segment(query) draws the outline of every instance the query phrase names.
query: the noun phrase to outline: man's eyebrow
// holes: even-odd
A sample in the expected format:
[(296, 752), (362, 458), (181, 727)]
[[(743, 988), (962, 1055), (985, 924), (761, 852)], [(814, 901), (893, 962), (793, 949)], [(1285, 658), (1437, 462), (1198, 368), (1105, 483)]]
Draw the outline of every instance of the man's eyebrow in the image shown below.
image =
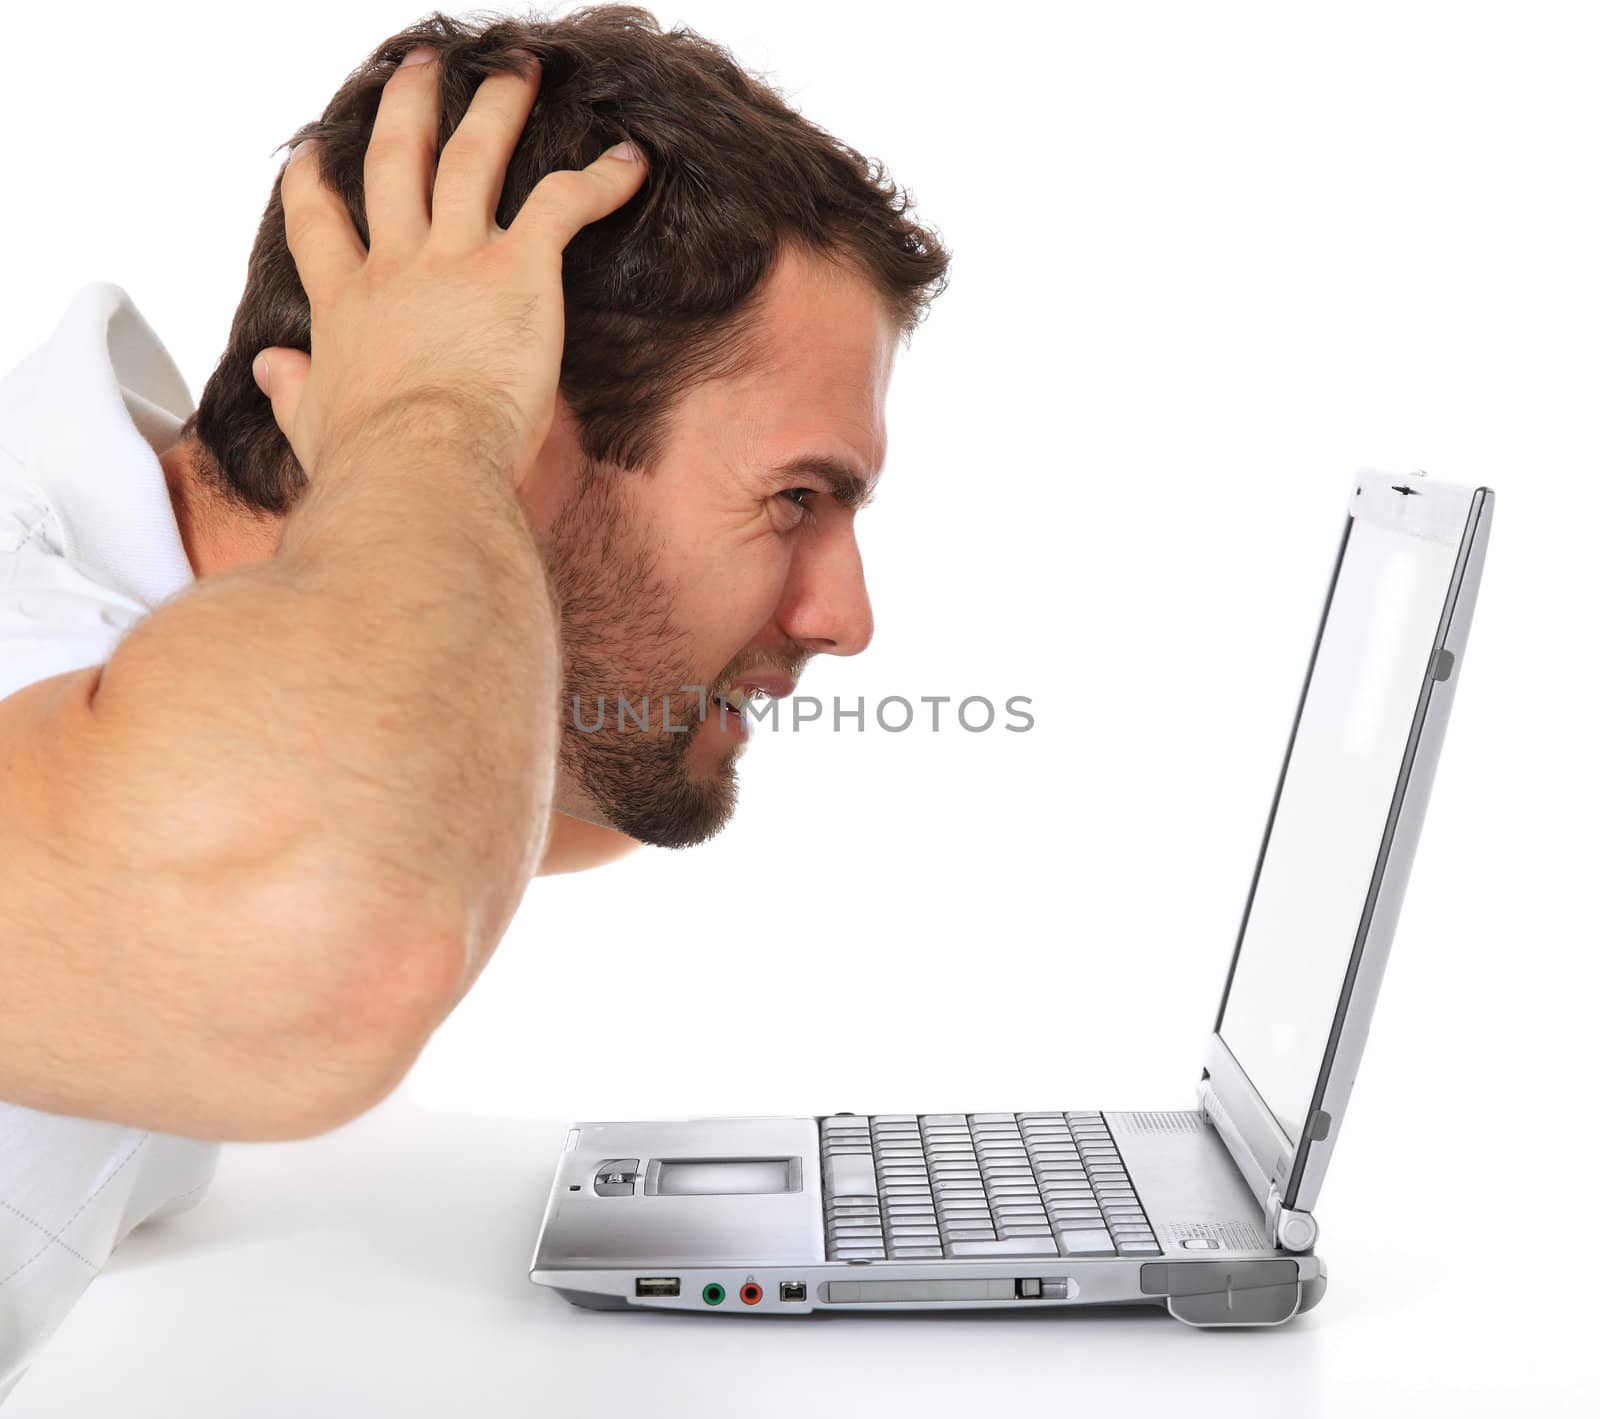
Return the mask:
[(808, 454), (796, 457), (774, 466), (773, 471), (777, 476), (804, 475), (814, 476), (825, 483), (830, 494), (844, 507), (858, 509), (867, 506), (872, 500), (878, 481), (876, 476), (869, 479), (862, 478), (852, 467), (840, 460), (829, 456)]

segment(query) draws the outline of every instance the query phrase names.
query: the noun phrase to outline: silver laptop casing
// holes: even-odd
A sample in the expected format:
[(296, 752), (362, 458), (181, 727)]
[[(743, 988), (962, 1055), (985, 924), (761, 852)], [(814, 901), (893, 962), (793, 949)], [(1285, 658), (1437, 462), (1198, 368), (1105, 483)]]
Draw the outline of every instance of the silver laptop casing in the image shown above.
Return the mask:
[[(1012, 1257), (829, 1261), (825, 1253), (818, 1117), (718, 1117), (573, 1124), (560, 1157), (529, 1276), (576, 1305), (598, 1309), (652, 1308), (728, 1315), (1157, 1304), (1188, 1324), (1207, 1327), (1278, 1325), (1318, 1303), (1327, 1283), (1312, 1212), (1354, 1083), (1422, 823), (1476, 600), (1494, 499), (1491, 491), (1363, 470), (1353, 486), (1340, 546), (1217, 1016), (1205, 1047), (1196, 1111), (1109, 1112), (1103, 1114), (1162, 1252), (1160, 1256)], [(1350, 530), (1358, 518), (1457, 546), (1454, 567), (1308, 1116), (1297, 1138), (1287, 1135), (1221, 1037), (1223, 1015)], [(662, 1161), (759, 1160), (786, 1191), (676, 1195), (653, 1186)], [(1009, 1112), (1091, 1107), (1070, 1099), (1030, 1102)], [(721, 1285), (726, 1299), (709, 1307), (702, 1288)], [(677, 1295), (644, 1294), (670, 1280), (678, 1282)], [(747, 1304), (740, 1292), (753, 1284), (760, 1297)]]

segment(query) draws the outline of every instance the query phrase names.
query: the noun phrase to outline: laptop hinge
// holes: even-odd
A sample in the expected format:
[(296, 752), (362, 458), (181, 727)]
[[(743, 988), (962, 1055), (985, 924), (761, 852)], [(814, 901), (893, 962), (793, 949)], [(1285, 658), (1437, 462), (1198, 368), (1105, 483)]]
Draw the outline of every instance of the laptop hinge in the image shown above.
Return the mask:
[(1265, 1227), (1277, 1247), (1292, 1252), (1307, 1252), (1314, 1246), (1318, 1233), (1317, 1223), (1311, 1213), (1285, 1207), (1276, 1181), (1266, 1176), (1226, 1111), (1207, 1078), (1200, 1081), (1197, 1091), (1201, 1114), (1213, 1127), (1223, 1142), (1243, 1178), (1262, 1207)]

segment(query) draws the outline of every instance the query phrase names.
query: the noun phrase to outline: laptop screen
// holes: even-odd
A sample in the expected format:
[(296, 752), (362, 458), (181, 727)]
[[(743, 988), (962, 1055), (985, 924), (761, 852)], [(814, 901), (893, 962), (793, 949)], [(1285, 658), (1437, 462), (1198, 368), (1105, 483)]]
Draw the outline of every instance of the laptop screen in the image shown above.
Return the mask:
[(1359, 516), (1350, 519), (1239, 945), (1218, 1028), (1223, 1040), (1293, 1144), (1299, 1142), (1308, 1116), (1354, 950), (1453, 574), (1460, 536), (1420, 535)]

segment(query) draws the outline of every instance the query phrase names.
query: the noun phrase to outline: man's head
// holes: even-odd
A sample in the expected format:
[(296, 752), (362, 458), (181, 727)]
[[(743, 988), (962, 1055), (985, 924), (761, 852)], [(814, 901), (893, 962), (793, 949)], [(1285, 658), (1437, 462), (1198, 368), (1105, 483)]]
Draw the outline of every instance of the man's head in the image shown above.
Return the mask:
[[(563, 767), (582, 802), (580, 809), (643, 841), (672, 846), (697, 842), (719, 828), (733, 808), (733, 762), (746, 733), (744, 716), (722, 706), (746, 693), (786, 694), (813, 653), (856, 654), (871, 639), (872, 621), (853, 522), (885, 455), (884, 401), (897, 343), (896, 330), (870, 287), (854, 273), (792, 250), (781, 257), (765, 282), (751, 340), (764, 357), (744, 372), (696, 383), (677, 402), (670, 436), (645, 477), (585, 463), (570, 421), (561, 420), (534, 469), (534, 525), (546, 528), (547, 566), (562, 610), (565, 684)], [(536, 505), (574, 466), (581, 470), (577, 492)]]
[[(564, 726), (557, 808), (659, 845), (688, 845), (716, 832), (730, 813), (742, 721), (712, 697), (742, 687), (784, 694), (811, 653), (855, 654), (870, 638), (871, 618), (853, 526), (855, 507), (885, 458), (884, 400), (896, 349), (943, 286), (948, 257), (934, 236), (911, 220), (908, 199), (878, 167), (805, 120), (719, 48), (688, 30), (663, 33), (645, 10), (603, 5), (553, 19), (459, 20), (437, 13), (385, 41), (296, 140), (319, 137), (323, 178), (342, 193), (364, 240), (363, 158), (382, 86), (405, 51), (421, 42), (438, 49), (442, 148), (484, 76), (537, 54), (543, 71), (538, 99), (508, 167), (496, 219), (506, 228), (545, 171), (582, 166), (624, 136), (640, 147), (650, 167), (644, 190), (618, 212), (578, 233), (563, 258), (566, 334), (557, 422), (523, 495), (562, 613)], [(197, 439), (195, 466), (213, 493), (246, 512), (285, 516), (306, 479), (249, 372), (255, 350), (274, 345), (309, 349), (309, 312), (274, 195), (259, 230), (227, 348), (186, 431)]]

